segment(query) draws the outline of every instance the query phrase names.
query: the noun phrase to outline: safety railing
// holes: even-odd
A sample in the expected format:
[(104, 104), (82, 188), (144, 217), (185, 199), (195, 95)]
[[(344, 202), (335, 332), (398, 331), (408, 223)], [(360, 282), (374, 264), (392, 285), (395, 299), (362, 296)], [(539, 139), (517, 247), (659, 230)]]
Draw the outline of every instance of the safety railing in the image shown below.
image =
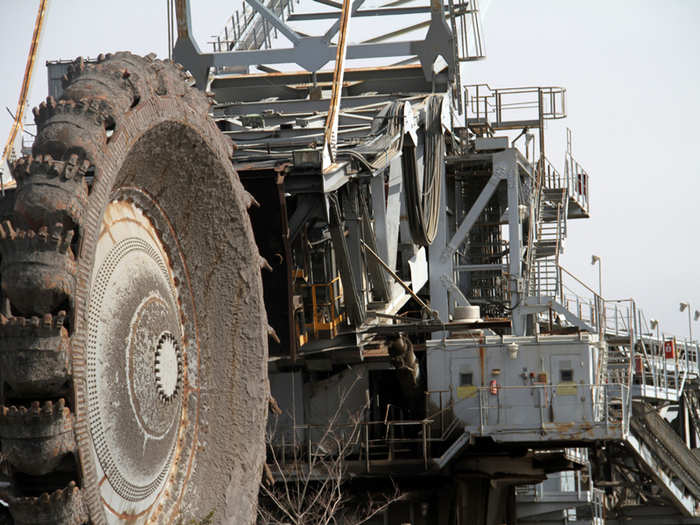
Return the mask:
[[(214, 52), (238, 50), (267, 49), (272, 48), (272, 40), (277, 37), (277, 29), (271, 24), (244, 0), (242, 0), (242, 6), (227, 19), (221, 34), (212, 36), (213, 40), (208, 41)], [(461, 62), (472, 61), (485, 58), (483, 39), (478, 2), (477, 0), (443, 0), (446, 18), (454, 37), (454, 50), (457, 60)], [(269, 0), (260, 2), (281, 20), (285, 21), (294, 19), (295, 4), (294, 0)], [(407, 27), (398, 26), (388, 33), (375, 39), (384, 41), (417, 29), (427, 28), (430, 24), (430, 18)], [(308, 13), (318, 9), (315, 5), (306, 5), (297, 1), (297, 11)], [(389, 11), (390, 6), (372, 8), (376, 14), (387, 8), (387, 15), (392, 15), (395, 20), (401, 17)], [(327, 17), (320, 13), (314, 13), (325, 18), (333, 18), (333, 14)], [(428, 12), (424, 12), (424, 17), (429, 16)], [(340, 9), (336, 16), (340, 17)]]
[(467, 110), (467, 124), (472, 120), (488, 122), (493, 129), (515, 129), (521, 127), (532, 127), (540, 125), (545, 120), (560, 119), (566, 117), (566, 89), (558, 87), (492, 88), (486, 84), (475, 84), (465, 86), (465, 99)]
[(579, 447), (575, 448), (567, 448), (564, 450), (566, 458), (574, 462), (582, 464), (587, 462), (589, 458), (588, 448), (582, 448)]
[[(455, 401), (448, 390), (425, 392), (432, 400), (442, 392), (444, 407), (434, 404), (430, 416), (419, 420), (388, 419), (388, 410), (385, 420), (367, 420), (367, 410), (356, 416), (353, 421), (341, 424), (293, 424), (285, 428), (283, 432), (273, 432), (269, 437), (268, 447), (277, 469), (285, 470), (294, 464), (322, 461), (346, 461), (348, 469), (352, 466), (371, 473), (375, 461), (411, 460), (421, 463), (426, 470), (430, 469), (432, 460), (444, 452), (450, 443), (466, 429), (485, 435), (490, 411), (497, 409), (519, 409), (532, 406), (521, 401), (532, 398), (525, 391), (535, 392), (539, 404), (541, 419), (532, 430), (539, 434), (548, 424), (549, 403), (556, 399), (557, 391), (563, 385), (533, 385), (524, 387), (499, 387), (499, 392), (494, 396), (489, 387), (475, 387), (476, 396), (479, 400), (478, 406), (468, 408), (478, 413), (479, 429), (457, 416), (463, 412), (466, 399)], [(601, 429), (618, 434), (629, 426), (629, 416), (626, 410), (629, 390), (623, 385), (589, 385), (574, 386), (583, 391), (591, 391), (594, 396), (598, 389), (604, 392), (605, 407), (596, 418), (581, 421), (587, 430)], [(521, 402), (510, 404), (498, 403), (493, 399), (506, 391), (514, 392)], [(593, 408), (589, 413), (597, 413)], [(553, 435), (552, 439), (562, 438)]]
[(648, 397), (668, 398), (670, 396), (676, 399), (682, 394), (683, 388), (687, 380), (697, 378), (700, 374), (700, 365), (698, 358), (700, 346), (697, 342), (678, 341), (674, 338), (667, 338), (663, 336), (653, 337), (645, 336), (640, 338), (635, 348), (634, 364), (635, 384), (643, 388), (641, 395)]
[(602, 320), (604, 325), (604, 331), (606, 335), (625, 338), (631, 338), (631, 342), (635, 341), (639, 334), (636, 324), (637, 309), (634, 300), (630, 299), (621, 299), (617, 300), (603, 299), (603, 303), (604, 307)]
[(696, 341), (691, 342), (689, 341), (677, 341), (674, 337), (674, 341), (678, 350), (678, 357), (679, 367), (685, 365), (685, 369), (691, 372), (698, 373), (698, 358), (700, 350), (700, 344)]
[(604, 322), (602, 318), (604, 314), (603, 301), (600, 295), (581, 280), (562, 266), (560, 264), (558, 268), (559, 274), (559, 291), (557, 299), (563, 307), (599, 333), (600, 329)]
[[(520, 432), (531, 432), (539, 434), (543, 431), (552, 433), (551, 440), (565, 439), (568, 432), (575, 433), (575, 426), (577, 422), (586, 428), (604, 430), (606, 434), (614, 430), (618, 433), (627, 431), (629, 427), (629, 414), (631, 409), (629, 385), (620, 383), (590, 384), (563, 383), (559, 384), (537, 384), (520, 386), (474, 387), (469, 396), (454, 403), (454, 411), (458, 418), (466, 423), (467, 429), (477, 434), (486, 435), (492, 431), (504, 432), (510, 430)], [(537, 416), (524, 423), (515, 424), (509, 417), (514, 416), (520, 420), (525, 410), (536, 408)], [(576, 400), (576, 407), (582, 409), (577, 420), (572, 406), (563, 402)], [(581, 398), (586, 399), (590, 407), (581, 402)]]
[(425, 392), (426, 417), (419, 420), (408, 420), (400, 418), (392, 405), (387, 405), (384, 420), (368, 420), (366, 408), (350, 422), (339, 424), (334, 421), (324, 424), (292, 424), (280, 431), (272, 430), (268, 445), (274, 450), (272, 455), (279, 468), (284, 469), (296, 462), (311, 463), (317, 458), (339, 460), (353, 462), (367, 472), (372, 472), (373, 462), (412, 459), (423, 463), (425, 470), (429, 468), (435, 451), (442, 453), (446, 448), (463, 430), (463, 425), (454, 415), (454, 401), (450, 390), (434, 390)]
[(589, 176), (585, 169), (577, 162), (568, 151), (565, 155), (565, 176), (570, 197), (579, 204), (579, 205), (586, 214), (590, 213), (589, 192)]
[(434, 427), (436, 437), (438, 436), (443, 440), (447, 441), (452, 438), (456, 430), (460, 425), (454, 414), (454, 399), (451, 390), (447, 389), (441, 390), (430, 390), (425, 392), (425, 412), (435, 423)]
[(604, 370), (610, 380), (644, 387), (640, 395), (664, 398), (680, 396), (687, 379), (700, 376), (700, 343), (683, 341), (657, 333), (655, 338), (643, 313), (632, 299), (611, 300), (604, 299), (587, 285), (560, 266), (560, 292), (557, 299), (565, 308), (587, 324), (596, 332), (604, 334), (610, 346), (615, 347), (615, 352), (610, 354)]
[(604, 490), (593, 487), (592, 491), (593, 499), (592, 503), (593, 511), (592, 521), (592, 525), (603, 525), (604, 521), (604, 500), (605, 494)]
[(549, 476), (545, 482), (527, 485), (517, 485), (515, 491), (516, 497), (521, 501), (545, 502), (550, 501), (562, 502), (565, 498), (572, 503), (581, 503), (592, 502), (594, 499), (591, 480), (583, 476), (580, 470), (576, 471), (562, 471)]
[(431, 418), (422, 420), (366, 421), (336, 426), (333, 430), (333, 437), (328, 437), (328, 425), (316, 424), (293, 425), (293, 433), (281, 433), (279, 437), (273, 437), (269, 445), (274, 449), (275, 458), (282, 469), (295, 462), (309, 462), (314, 458), (339, 459), (360, 465), (365, 472), (372, 471), (372, 461), (391, 461), (396, 459), (421, 461), (426, 471), (430, 466), (432, 455), (432, 448), (435, 443), (444, 443), (442, 436), (432, 436), (434, 422)]
[(485, 57), (478, 2), (477, 0), (448, 0), (447, 4), (448, 8), (448, 16), (453, 34), (456, 35), (457, 53), (458, 60), (462, 62), (478, 60)]
[[(214, 40), (209, 42), (214, 52), (222, 52), (236, 50), (269, 49), (272, 45), (272, 39), (277, 37), (277, 30), (266, 21), (264, 17), (258, 15), (257, 11), (250, 6), (243, 0), (241, 9), (237, 10), (227, 19), (221, 34), (213, 36)], [(284, 18), (285, 12), (289, 13), (293, 12), (294, 0), (269, 0), (263, 4), (279, 18)]]
[(587, 172), (573, 157), (569, 151), (565, 152), (564, 171), (562, 175), (545, 157), (545, 188), (552, 189), (566, 188), (567, 192), (567, 198), (573, 200), (581, 209), (586, 214), (590, 213), (589, 194), (589, 176)]
[(332, 281), (325, 283), (312, 284), (307, 286), (310, 290), (312, 311), (309, 317), (312, 322), (306, 324), (306, 328), (316, 339), (321, 335), (325, 337), (335, 337), (337, 331), (343, 320), (342, 303), (343, 297), (340, 277), (335, 277)]
[(562, 306), (592, 328), (595, 332), (618, 338), (630, 338), (630, 344), (639, 337), (639, 331), (637, 325), (637, 309), (633, 299), (604, 299), (592, 288), (559, 264), (559, 278), (560, 286), (557, 298)]
[(544, 184), (546, 189), (553, 189), (568, 188), (568, 181), (566, 177), (561, 175), (559, 171), (552, 165), (548, 158), (545, 157), (544, 162)]

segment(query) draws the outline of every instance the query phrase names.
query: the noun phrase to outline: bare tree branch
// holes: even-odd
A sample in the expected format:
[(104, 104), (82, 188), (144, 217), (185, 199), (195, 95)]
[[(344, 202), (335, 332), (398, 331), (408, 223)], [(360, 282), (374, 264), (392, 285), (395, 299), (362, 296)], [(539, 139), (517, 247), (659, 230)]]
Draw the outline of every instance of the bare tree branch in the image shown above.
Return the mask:
[[(363, 423), (369, 406), (368, 402), (355, 412), (344, 409), (349, 397), (361, 378), (357, 376), (349, 387), (340, 392), (338, 406), (323, 428), (314, 429), (322, 433), (313, 443), (310, 433), (306, 439), (306, 446), (298, 442), (297, 427), (292, 423), (291, 462), (287, 462), (283, 443), (280, 457), (276, 448), (281, 444), (275, 440), (280, 414), (272, 415), (267, 438), (269, 464), (261, 484), (261, 494), (258, 509), (258, 525), (330, 525), (338, 523), (360, 525), (386, 510), (389, 506), (404, 498), (397, 485), (393, 483), (393, 491), (382, 494), (376, 500), (371, 494), (367, 494), (362, 505), (358, 505), (346, 488), (347, 475), (346, 458), (352, 454), (360, 439)], [(338, 424), (342, 420), (349, 421), (349, 424)], [(313, 430), (306, 425), (305, 430), (309, 433)]]

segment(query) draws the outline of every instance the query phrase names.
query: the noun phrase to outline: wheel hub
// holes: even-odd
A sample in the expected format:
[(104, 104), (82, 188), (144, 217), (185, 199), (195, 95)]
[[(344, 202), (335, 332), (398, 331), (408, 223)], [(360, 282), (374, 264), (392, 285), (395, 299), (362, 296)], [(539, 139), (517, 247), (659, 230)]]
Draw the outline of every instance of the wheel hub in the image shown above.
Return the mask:
[(168, 403), (172, 401), (176, 396), (180, 387), (182, 375), (182, 359), (180, 349), (176, 339), (170, 332), (165, 331), (161, 335), (155, 353), (155, 365), (156, 387), (161, 401)]

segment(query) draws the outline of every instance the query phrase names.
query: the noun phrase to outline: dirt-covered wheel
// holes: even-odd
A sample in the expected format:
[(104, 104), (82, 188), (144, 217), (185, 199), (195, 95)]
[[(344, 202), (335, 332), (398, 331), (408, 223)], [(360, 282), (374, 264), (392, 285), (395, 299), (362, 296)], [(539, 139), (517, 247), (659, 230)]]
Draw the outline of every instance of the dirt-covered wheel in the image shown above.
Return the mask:
[(231, 146), (208, 117), (207, 96), (186, 84), (186, 74), (170, 63), (118, 52), (88, 64), (77, 58), (64, 81), (64, 94), (59, 102), (50, 98), (34, 111), (38, 132), (32, 156), (21, 159), (13, 166), (18, 189), (0, 208), (4, 216), (0, 228), (2, 311), (0, 318), (0, 363), (3, 405), (0, 412), (0, 445), (13, 481), (3, 495), (16, 524), (167, 523), (214, 514), (214, 522), (245, 524), (254, 521), (258, 486), (264, 455), (264, 433), (267, 405), (267, 329), (260, 277), (261, 262), (246, 211), (253, 199), (245, 192), (230, 163)]

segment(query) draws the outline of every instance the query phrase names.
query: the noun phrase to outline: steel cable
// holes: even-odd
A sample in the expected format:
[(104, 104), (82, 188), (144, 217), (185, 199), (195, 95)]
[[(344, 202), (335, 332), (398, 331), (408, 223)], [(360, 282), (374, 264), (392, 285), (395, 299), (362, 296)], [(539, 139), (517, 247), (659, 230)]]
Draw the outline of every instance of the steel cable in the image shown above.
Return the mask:
[(433, 95), (428, 98), (425, 111), (425, 136), (422, 186), (420, 182), (416, 154), (416, 146), (408, 141), (404, 142), (402, 162), (404, 182), (406, 188), (407, 210), (410, 228), (414, 242), (422, 246), (429, 246), (435, 238), (439, 222), (443, 165), (445, 150), (445, 143), (442, 131), (441, 114), (443, 97), (438, 95)]

